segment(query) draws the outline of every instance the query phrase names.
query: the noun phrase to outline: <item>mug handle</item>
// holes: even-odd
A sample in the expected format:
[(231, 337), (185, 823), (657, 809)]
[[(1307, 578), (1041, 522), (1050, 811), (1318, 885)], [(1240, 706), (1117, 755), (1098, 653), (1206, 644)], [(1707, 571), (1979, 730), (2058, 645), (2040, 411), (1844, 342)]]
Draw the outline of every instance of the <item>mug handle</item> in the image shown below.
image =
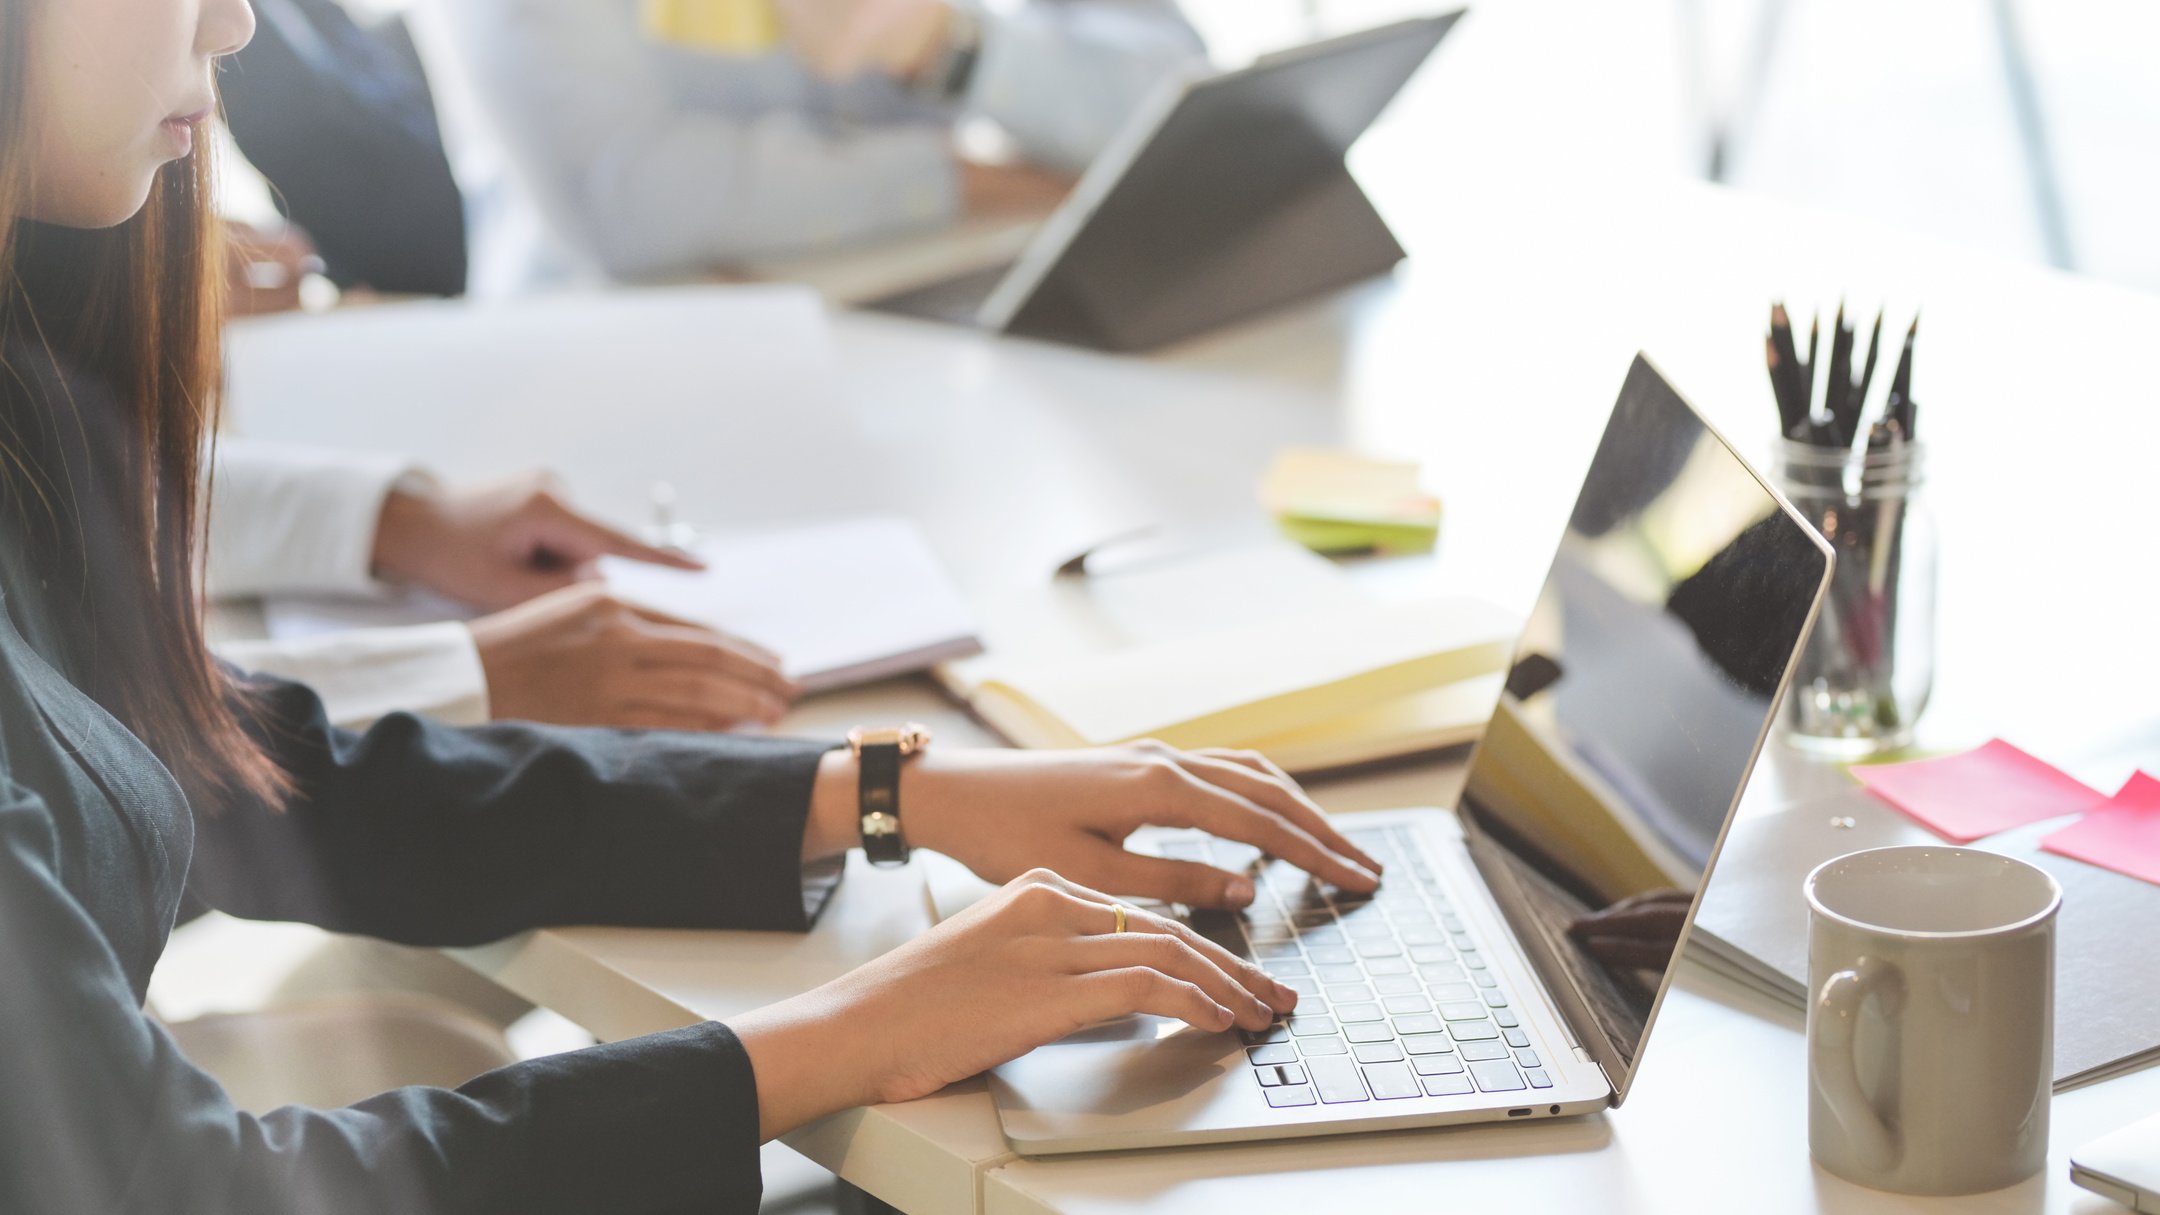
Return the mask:
[(1810, 1068), (1816, 1085), (1867, 1167), (1881, 1169), (1893, 1167), (1902, 1152), (1898, 1132), (1887, 1124), (1868, 1099), (1859, 1082), (1854, 1045), (1854, 1024), (1863, 1001), (1872, 994), (1894, 1008), (1902, 994), (1902, 976), (1895, 966), (1876, 958), (1863, 957), (1852, 967), (1830, 975), (1816, 1000), (1810, 1045)]

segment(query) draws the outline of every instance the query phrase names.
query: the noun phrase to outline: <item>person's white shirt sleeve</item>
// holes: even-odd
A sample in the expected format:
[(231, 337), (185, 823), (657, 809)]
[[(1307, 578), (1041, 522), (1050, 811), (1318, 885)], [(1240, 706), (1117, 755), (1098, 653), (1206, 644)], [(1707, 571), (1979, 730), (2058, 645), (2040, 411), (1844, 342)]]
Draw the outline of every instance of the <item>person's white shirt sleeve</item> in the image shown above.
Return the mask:
[[(370, 572), (376, 532), (384, 501), (401, 482), (426, 476), (415, 464), (397, 458), (228, 439), (219, 442), (209, 497), (204, 583), (211, 598), (236, 599), (279, 595), (374, 594), (383, 588)], [(359, 727), (394, 710), (410, 710), (454, 724), (476, 724), (490, 717), (485, 672), (470, 630), (460, 622), (402, 628), (362, 630), (299, 640), (222, 641), (214, 647), (219, 656), (239, 667), (306, 683), (320, 695), (332, 722)]]
[(636, 0), (450, 0), (438, 9), (473, 92), (551, 227), (614, 276), (633, 277), (681, 273), (761, 256), (834, 247), (953, 220), (963, 207), (951, 125), (961, 109), (982, 112), (1013, 132), (1023, 155), (1062, 168), (1081, 168), (1166, 74), (1203, 57), (1201, 41), (1170, 0), (1034, 0), (1016, 11), (986, 10), (975, 80), (960, 106), (930, 104), (893, 80), (867, 78), (835, 86), (818, 83), (782, 52), (740, 62), (650, 44), (638, 25)]
[(990, 9), (983, 14), (982, 40), (967, 99), (969, 109), (993, 120), (1012, 137), (1027, 160), (1077, 173), (1086, 167), (1157, 88), (1173, 74), (1205, 64), (1205, 45), (1172, 0), (1035, 0), (1010, 10)]
[(415, 464), (399, 458), (225, 438), (218, 443), (210, 484), (204, 582), (211, 598), (245, 598), (276, 594), (370, 594), (381, 590), (370, 568), (383, 503), (402, 480), (426, 476)]

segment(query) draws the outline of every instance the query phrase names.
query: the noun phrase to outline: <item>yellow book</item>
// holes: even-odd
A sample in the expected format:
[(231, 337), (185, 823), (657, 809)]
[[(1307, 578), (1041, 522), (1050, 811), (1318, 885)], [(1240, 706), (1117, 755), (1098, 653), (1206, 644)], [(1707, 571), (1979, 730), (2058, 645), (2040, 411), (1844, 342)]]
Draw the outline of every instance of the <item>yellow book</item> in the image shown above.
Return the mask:
[(991, 606), (985, 613), (987, 654), (938, 668), (943, 684), (1016, 745), (1039, 748), (1093, 746), (1153, 737), (1183, 748), (1233, 747), (1258, 749), (1289, 770), (1308, 772), (1435, 749), (1475, 739), (1489, 715), (1518, 627), (1512, 615), (1471, 599), (1371, 600), (1325, 561), (1284, 545), (1048, 588)]
[(772, 0), (643, 0), (641, 13), (643, 30), (655, 40), (705, 51), (729, 54), (761, 54), (772, 50), (781, 41), (782, 31), (778, 10)]

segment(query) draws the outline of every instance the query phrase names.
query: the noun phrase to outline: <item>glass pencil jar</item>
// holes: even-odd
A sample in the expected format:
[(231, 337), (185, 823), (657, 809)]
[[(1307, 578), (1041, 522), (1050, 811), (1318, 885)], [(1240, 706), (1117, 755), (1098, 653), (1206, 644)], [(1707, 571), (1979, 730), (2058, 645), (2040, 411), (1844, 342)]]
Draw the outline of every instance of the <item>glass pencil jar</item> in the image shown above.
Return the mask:
[(1857, 758), (1908, 746), (1933, 688), (1937, 539), (1925, 498), (1925, 447), (1893, 440), (1857, 451), (1780, 439), (1774, 453), (1773, 474), (1786, 495), (1831, 544), (1837, 557), (1829, 591), (1793, 680), (1784, 714), (1790, 742), (1800, 749), (1842, 758)]

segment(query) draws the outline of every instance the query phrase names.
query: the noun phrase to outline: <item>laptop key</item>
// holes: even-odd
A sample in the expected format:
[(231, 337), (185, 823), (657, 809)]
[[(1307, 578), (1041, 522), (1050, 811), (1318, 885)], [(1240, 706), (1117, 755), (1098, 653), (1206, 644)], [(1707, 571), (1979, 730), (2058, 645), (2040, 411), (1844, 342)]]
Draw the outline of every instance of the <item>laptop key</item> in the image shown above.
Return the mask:
[(1390, 1018), (1397, 1034), (1432, 1034), (1441, 1032), (1445, 1026), (1439, 1017), (1430, 1013), (1399, 1014)]
[(1462, 1074), (1465, 1070), (1465, 1064), (1455, 1055), (1426, 1055), (1413, 1057), (1410, 1061), (1418, 1074), (1428, 1076)]
[(1295, 941), (1281, 941), (1261, 944), (1255, 947), (1254, 956), (1262, 960), (1289, 960), (1298, 959), (1301, 955), (1300, 947)]
[(1422, 995), (1399, 995), (1385, 997), (1382, 1002), (1389, 1014), (1406, 1014), (1429, 1013), (1433, 1007)]
[(1511, 1047), (1524, 1048), (1530, 1045), (1527, 1033), (1519, 1028), (1503, 1028), (1503, 1038)]
[(1332, 1003), (1359, 1003), (1374, 1001), (1375, 995), (1370, 986), (1363, 984), (1341, 984), (1327, 987), (1325, 991), (1326, 997)]
[(1282, 1042), (1251, 1047), (1246, 1050), (1249, 1060), (1255, 1067), (1297, 1062), (1298, 1051), (1289, 1042)]
[(1345, 1036), (1353, 1043), (1391, 1042), (1395, 1032), (1385, 1023), (1371, 1023), (1352, 1024), (1345, 1027)]
[(1310, 1037), (1298, 1039), (1296, 1043), (1298, 1051), (1307, 1058), (1344, 1055), (1348, 1053), (1348, 1047), (1341, 1037), (1334, 1036), (1326, 1037)]
[(1357, 965), (1316, 965), (1314, 973), (1323, 984), (1354, 983), (1363, 981), (1365, 974)]
[(1308, 950), (1307, 955), (1315, 966), (1337, 966), (1354, 964), (1357, 956), (1347, 948), (1324, 946), (1317, 946)]
[(1307, 1082), (1307, 1073), (1303, 1067), (1295, 1063), (1258, 1068), (1256, 1074), (1263, 1086), (1272, 1087), (1280, 1085), (1299, 1085)]
[[(1491, 1040), (1499, 1037), (1500, 1031), (1487, 1020), (1451, 1022), (1448, 1028), (1451, 1036), (1458, 1042)], [(1293, 1018), (1293, 1033), (1299, 1032), (1294, 1028), (1297, 1019)]]
[(1475, 1091), (1470, 1078), (1467, 1074), (1451, 1075), (1427, 1076), (1423, 1078), (1423, 1085), (1427, 1094), (1434, 1097), (1465, 1095)]
[(1493, 1019), (1504, 1028), (1518, 1028), (1520, 1024), (1519, 1016), (1511, 1010), (1496, 1010), (1493, 1014)]
[(1283, 1108), (1315, 1105), (1317, 1101), (1314, 1091), (1310, 1086), (1301, 1085), (1293, 1087), (1282, 1087), (1267, 1088), (1262, 1091), (1271, 1107)]
[(1240, 1031), (1241, 1036), (1247, 1045), (1255, 1046), (1270, 1043), (1286, 1042), (1290, 1036), (1286, 1026), (1279, 1022), (1265, 1030), (1257, 1031)]
[(1534, 1049), (1520, 1049), (1515, 1052), (1515, 1059), (1519, 1066), (1526, 1068), (1538, 1068), (1542, 1066), (1542, 1061)]
[(1490, 1092), (1519, 1091), (1526, 1087), (1514, 1064), (1506, 1060), (1473, 1062), (1469, 1064), (1470, 1073), (1481, 1091)]
[(1382, 1020), (1384, 1015), (1380, 1005), (1373, 1003), (1356, 1003), (1335, 1006), (1335, 1014), (1344, 1023), (1373, 1022)]
[(1439, 1005), (1439, 1015), (1446, 1021), (1481, 1021), (1487, 1017), (1488, 1011), (1482, 1004), (1467, 1002), (1450, 1002)]
[(1408, 955), (1415, 964), (1439, 964), (1451, 962), (1453, 958), (1453, 952), (1442, 945), (1434, 944), (1411, 944), (1408, 950)]
[[(1468, 1003), (1476, 1000), (1476, 989), (1467, 983), (1457, 982), (1432, 983), (1428, 990), (1430, 997), (1435, 1001), (1442, 1004)], [(1477, 1015), (1482, 1017), (1486, 1012), (1481, 1008)]]
[(1417, 976), (1408, 974), (1386, 975), (1375, 978), (1371, 985), (1375, 991), (1383, 995), (1416, 994), (1423, 992), (1423, 986)]
[(1323, 1058), (1309, 1061), (1307, 1065), (1322, 1101), (1331, 1104), (1368, 1101), (1366, 1089), (1357, 1065), (1346, 1058)]
[(1412, 967), (1407, 958), (1396, 956), (1391, 957), (1379, 957), (1368, 959), (1365, 964), (1365, 969), (1370, 975), (1379, 976), (1410, 973)]
[(1297, 1037), (1331, 1035), (1337, 1032), (1336, 1022), (1331, 1017), (1321, 1016), (1292, 1016), (1287, 1024), (1291, 1034)]
[(1482, 1061), (1505, 1060), (1509, 1058), (1509, 1053), (1505, 1047), (1495, 1042), (1473, 1042), (1461, 1044), (1459, 1051), (1461, 1057), (1470, 1061)]
[(1280, 976), (1280, 982), (1302, 996), (1318, 996), (1321, 984), (1315, 979), (1305, 975)]
[(1409, 926), (1400, 930), (1398, 937), (1404, 944), (1418, 946), (1438, 944), (1447, 941), (1447, 936), (1437, 927)]
[(1505, 994), (1497, 990), (1489, 989), (1483, 992), (1483, 997), (1488, 1006), (1495, 1009), (1507, 1007), (1508, 1000)]
[(1379, 1063), (1403, 1060), (1404, 1056), (1402, 1049), (1391, 1040), (1383, 1042), (1355, 1044), (1352, 1048), (1353, 1055), (1362, 1063)]
[(1422, 1096), (1422, 1089), (1418, 1079), (1404, 1063), (1388, 1062), (1367, 1066), (1363, 1069), (1366, 1080), (1374, 1097), (1380, 1100), (1403, 1099)]
[(1444, 1034), (1423, 1034), (1421, 1035), (1406, 1035), (1401, 1040), (1405, 1049), (1412, 1055), (1423, 1055), (1452, 1052), (1455, 1047)]
[(1533, 1088), (1549, 1088), (1553, 1086), (1553, 1082), (1547, 1072), (1538, 1068), (1527, 1068), (1524, 1074)]
[(1356, 951), (1359, 956), (1369, 959), (1401, 956), (1404, 948), (1392, 939), (1362, 940), (1356, 943)]

